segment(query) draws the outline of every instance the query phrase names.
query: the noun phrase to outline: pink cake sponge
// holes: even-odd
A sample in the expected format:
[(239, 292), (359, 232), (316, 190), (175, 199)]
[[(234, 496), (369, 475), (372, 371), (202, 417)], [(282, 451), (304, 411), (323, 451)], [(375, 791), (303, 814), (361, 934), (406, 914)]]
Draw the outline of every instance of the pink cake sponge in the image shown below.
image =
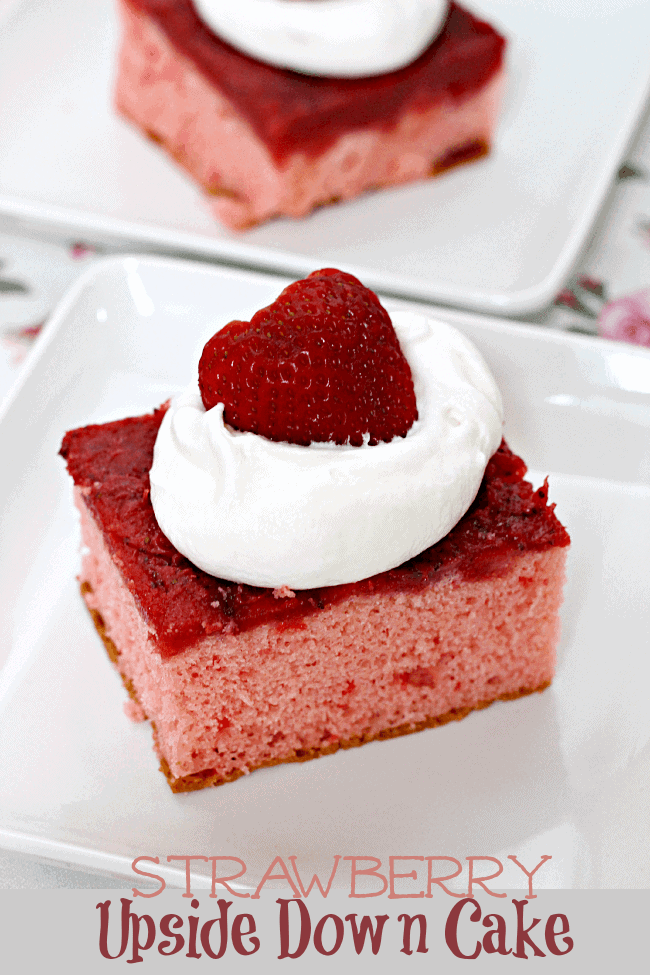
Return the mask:
[(566, 548), (520, 554), (503, 574), (470, 582), (452, 574), (419, 591), (356, 595), (313, 616), (285, 625), (263, 625), (239, 634), (206, 636), (183, 653), (164, 660), (77, 487), (85, 554), (82, 568), (87, 606), (101, 615), (106, 634), (119, 650), (118, 667), (128, 687), (135, 688), (142, 708), (155, 724), (157, 746), (173, 790), (182, 791), (231, 780), (260, 766), (308, 758), (367, 741), (418, 730), (458, 718), (497, 699), (508, 699), (548, 687), (554, 671)]

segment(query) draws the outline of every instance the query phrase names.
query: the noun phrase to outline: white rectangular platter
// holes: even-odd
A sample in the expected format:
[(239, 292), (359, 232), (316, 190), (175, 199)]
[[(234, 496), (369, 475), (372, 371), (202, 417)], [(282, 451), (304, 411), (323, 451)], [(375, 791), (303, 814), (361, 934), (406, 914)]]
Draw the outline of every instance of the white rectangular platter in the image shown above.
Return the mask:
[(156, 147), (116, 115), (111, 104), (118, 38), (114, 0), (13, 0), (0, 27), (0, 213), (98, 241), (130, 241), (149, 248), (180, 251), (297, 275), (325, 265), (347, 268), (371, 286), (394, 294), (507, 315), (530, 313), (550, 303), (574, 264), (611, 184), (646, 102), (650, 79), (650, 6), (646, 0), (477, 0), (476, 7), (509, 38), (507, 91), (492, 156), (435, 180), (368, 195), (346, 204), (323, 208), (306, 220), (277, 220), (242, 234), (233, 234), (214, 223), (196, 186)]
[[(447, 855), (518, 855), (524, 863), (553, 855), (538, 885), (554, 888), (650, 887), (650, 834), (647, 817), (650, 721), (646, 692), (650, 678), (650, 351), (446, 311), (435, 312), (467, 333), (486, 357), (504, 394), (507, 439), (534, 469), (534, 482), (550, 473), (551, 496), (572, 537), (557, 677), (549, 691), (472, 714), (461, 722), (297, 765), (265, 769), (217, 789), (173, 796), (158, 769), (148, 725), (131, 725), (123, 713), (124, 691), (77, 592), (79, 533), (68, 478), (57, 452), (64, 432), (72, 427), (148, 411), (191, 381), (201, 347), (218, 326), (273, 301), (287, 279), (161, 259), (128, 257), (103, 260), (88, 270), (62, 304), (33, 351), (26, 373), (0, 421), (0, 514), (0, 846), (128, 875), (133, 856), (186, 853), (241, 856), (252, 879), (258, 880), (275, 855), (296, 855), (304, 869), (328, 870), (336, 853)], [(504, 877), (504, 887), (521, 887), (519, 876)]]

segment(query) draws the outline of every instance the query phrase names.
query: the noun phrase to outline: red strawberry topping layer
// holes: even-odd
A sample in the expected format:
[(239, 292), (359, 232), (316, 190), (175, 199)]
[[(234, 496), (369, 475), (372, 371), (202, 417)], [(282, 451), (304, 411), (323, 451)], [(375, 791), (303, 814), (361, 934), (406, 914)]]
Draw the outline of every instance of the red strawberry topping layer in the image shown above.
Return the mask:
[(249, 322), (233, 321), (216, 333), (204, 348), (199, 365), (199, 386), (206, 411), (223, 402), (225, 422), (237, 430), (252, 432), (273, 440), (308, 446), (312, 441), (361, 446), (365, 438), (371, 446), (405, 436), (418, 415), (411, 371), (389, 317), (376, 295), (351, 275), (334, 269), (322, 269), (287, 287), (273, 304), (257, 312)]

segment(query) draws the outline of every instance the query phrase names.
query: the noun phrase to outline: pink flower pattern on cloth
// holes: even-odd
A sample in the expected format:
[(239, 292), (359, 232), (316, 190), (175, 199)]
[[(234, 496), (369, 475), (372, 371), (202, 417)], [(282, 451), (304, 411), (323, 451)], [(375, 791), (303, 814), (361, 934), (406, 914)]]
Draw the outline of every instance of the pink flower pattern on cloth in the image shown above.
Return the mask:
[(598, 315), (598, 330), (600, 335), (606, 338), (627, 342), (650, 347), (650, 287), (624, 296), (606, 303)]

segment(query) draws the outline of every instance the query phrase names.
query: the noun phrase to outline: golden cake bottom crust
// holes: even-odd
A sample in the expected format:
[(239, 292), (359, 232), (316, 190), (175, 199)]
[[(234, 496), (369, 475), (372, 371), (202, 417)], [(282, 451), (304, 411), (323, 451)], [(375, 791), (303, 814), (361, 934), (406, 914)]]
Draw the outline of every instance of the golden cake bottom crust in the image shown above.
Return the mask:
[[(385, 729), (376, 734), (359, 735), (315, 748), (293, 750), (285, 757), (266, 760), (250, 768), (249, 772), (266, 767), (295, 762), (303, 762), (334, 753), (341, 748), (346, 749), (357, 747), (376, 740), (385, 740), (417, 732), (463, 719), (473, 711), (481, 710), (498, 701), (509, 701), (545, 690), (552, 682), (546, 681), (535, 687), (524, 687), (515, 692), (504, 693), (480, 702), (474, 706), (452, 709), (441, 715), (430, 717), (418, 722)], [(235, 780), (248, 773), (237, 770), (226, 776), (216, 774), (210, 769), (176, 778), (172, 776), (168, 763), (160, 753), (155, 725), (152, 721), (154, 740), (160, 759), (160, 770), (165, 776), (173, 793), (194, 791), (208, 787), (221, 785)], [(133, 683), (120, 671), (119, 664), (120, 651), (108, 634), (101, 614), (95, 608), (87, 607), (111, 661), (117, 668), (129, 697), (141, 707)], [(81, 594), (86, 603), (86, 595), (92, 593), (92, 588), (88, 582), (81, 582)]]

